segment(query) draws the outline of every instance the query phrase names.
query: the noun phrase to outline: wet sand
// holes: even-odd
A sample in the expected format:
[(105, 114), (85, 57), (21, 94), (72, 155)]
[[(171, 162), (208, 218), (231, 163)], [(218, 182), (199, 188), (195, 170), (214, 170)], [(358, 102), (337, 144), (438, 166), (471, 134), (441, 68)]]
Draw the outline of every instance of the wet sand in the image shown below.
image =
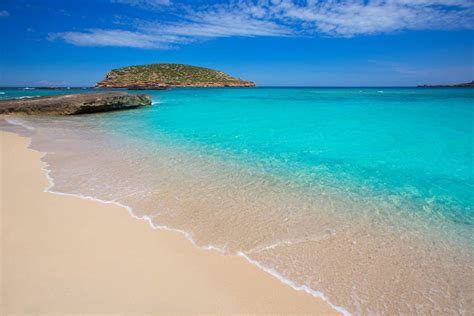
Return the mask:
[(1, 185), (0, 189), (1, 211), (1, 275), (0, 314), (93, 314), (114, 313), (119, 314), (220, 313), (293, 314), (300, 313), (324, 315), (336, 313), (327, 303), (304, 292), (294, 290), (240, 257), (225, 256), (217, 252), (198, 249), (181, 234), (151, 228), (146, 222), (132, 218), (124, 207), (71, 197), (43, 192), (49, 181), (41, 169), (41, 154), (27, 148), (30, 139), (7, 132), (0, 132), (1, 166)]

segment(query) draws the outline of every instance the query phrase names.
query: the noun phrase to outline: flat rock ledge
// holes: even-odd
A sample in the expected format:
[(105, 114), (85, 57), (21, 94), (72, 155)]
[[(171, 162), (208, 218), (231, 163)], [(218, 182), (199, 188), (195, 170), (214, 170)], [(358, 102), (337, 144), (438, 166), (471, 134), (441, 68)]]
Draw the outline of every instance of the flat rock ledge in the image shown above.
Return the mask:
[(30, 98), (26, 99), (0, 100), (0, 114), (20, 113), (29, 114), (69, 115), (83, 114), (128, 109), (151, 105), (152, 101), (150, 96), (145, 94), (130, 94), (127, 92), (94, 92), (90, 93), (68, 94)]

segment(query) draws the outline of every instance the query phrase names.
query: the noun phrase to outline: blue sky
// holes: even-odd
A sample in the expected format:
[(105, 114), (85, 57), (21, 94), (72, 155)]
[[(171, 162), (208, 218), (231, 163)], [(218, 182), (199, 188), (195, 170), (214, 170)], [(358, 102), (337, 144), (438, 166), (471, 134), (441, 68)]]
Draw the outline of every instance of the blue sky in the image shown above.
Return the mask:
[(165, 0), (0, 0), (0, 27), (2, 34), (0, 41), (0, 86), (34, 86), (49, 85), (72, 86), (90, 86), (102, 79), (108, 70), (122, 66), (163, 62), (184, 63), (218, 69), (243, 79), (254, 80), (260, 85), (325, 86), (374, 86), (413, 85), (424, 83), (464, 82), (474, 80), (474, 0), (239, 0), (205, 1)]

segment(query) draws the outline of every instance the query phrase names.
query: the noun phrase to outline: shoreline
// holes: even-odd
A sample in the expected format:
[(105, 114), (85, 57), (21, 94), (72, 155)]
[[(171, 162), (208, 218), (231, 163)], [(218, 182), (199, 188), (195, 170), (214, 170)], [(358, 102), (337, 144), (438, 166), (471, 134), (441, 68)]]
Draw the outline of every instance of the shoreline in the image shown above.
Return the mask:
[(27, 147), (31, 139), (13, 133), (1, 131), (2, 163), (1, 191), (2, 195), (2, 290), (0, 311), (5, 314), (28, 313), (100, 313), (104, 312), (121, 313), (125, 311), (132, 313), (292, 313), (337, 314), (336, 310), (320, 298), (308, 294), (305, 288), (297, 291), (262, 267), (252, 264), (242, 256), (226, 256), (214, 251), (205, 251), (196, 247), (180, 234), (171, 233), (167, 228), (153, 229), (120, 210), (127, 207), (119, 204), (50, 190), (53, 183), (41, 158), (43, 154)]

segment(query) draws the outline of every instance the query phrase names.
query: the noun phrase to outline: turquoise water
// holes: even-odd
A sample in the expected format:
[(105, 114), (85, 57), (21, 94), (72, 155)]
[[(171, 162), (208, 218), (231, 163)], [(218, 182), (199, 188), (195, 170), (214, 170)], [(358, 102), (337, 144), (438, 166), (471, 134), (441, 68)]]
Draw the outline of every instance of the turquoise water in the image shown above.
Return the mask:
[[(305, 181), (305, 185), (323, 184), (337, 186), (340, 181), (354, 190), (368, 189), (368, 194), (400, 195), (420, 204), (420, 208), (427, 205), (440, 215), (457, 222), (472, 225), (474, 200), (473, 141), (474, 89), (370, 89), (326, 89), (182, 90), (158, 92), (153, 95), (159, 106), (135, 115), (126, 134), (134, 137), (150, 139), (156, 136), (156, 132), (164, 133), (174, 142), (182, 142), (189, 146), (197, 146), (203, 151), (217, 155), (227, 156), (263, 169)], [(129, 116), (124, 113), (116, 116), (120, 129)], [(138, 120), (140, 128), (135, 129)]]
[[(57, 190), (117, 201), (131, 207), (137, 216), (152, 218), (155, 224), (183, 231), (198, 245), (218, 249), (226, 253), (242, 255), (316, 295), (321, 292), (335, 306), (354, 313), (437, 312), (449, 314), (461, 314), (472, 311), (469, 289), (473, 281), (472, 271), (474, 208), (474, 159), (474, 89), (368, 88), (257, 88), (253, 89), (180, 89), (146, 92), (153, 96), (154, 106), (135, 110), (66, 118), (23, 119), (23, 124), (36, 127), (36, 149), (56, 153), (45, 158), (51, 167)], [(2, 90), (1, 98), (62, 93), (66, 91), (24, 90)], [(73, 165), (64, 162), (73, 154), (82, 158)], [(405, 286), (387, 288), (388, 281)], [(126, 181), (117, 181), (124, 173), (128, 173)]]

